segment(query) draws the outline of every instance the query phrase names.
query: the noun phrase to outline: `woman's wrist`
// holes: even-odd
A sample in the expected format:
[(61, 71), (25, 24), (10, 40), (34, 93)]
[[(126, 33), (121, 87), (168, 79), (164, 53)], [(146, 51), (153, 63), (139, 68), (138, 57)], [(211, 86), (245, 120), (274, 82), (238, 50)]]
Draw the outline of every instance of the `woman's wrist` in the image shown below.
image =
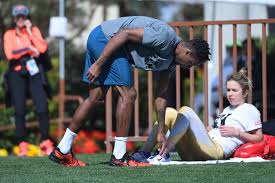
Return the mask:
[(242, 132), (239, 128), (238, 130), (238, 137), (241, 138), (242, 138)]
[(234, 136), (239, 137), (240, 137), (240, 131), (237, 127), (236, 131), (237, 129), (236, 135)]

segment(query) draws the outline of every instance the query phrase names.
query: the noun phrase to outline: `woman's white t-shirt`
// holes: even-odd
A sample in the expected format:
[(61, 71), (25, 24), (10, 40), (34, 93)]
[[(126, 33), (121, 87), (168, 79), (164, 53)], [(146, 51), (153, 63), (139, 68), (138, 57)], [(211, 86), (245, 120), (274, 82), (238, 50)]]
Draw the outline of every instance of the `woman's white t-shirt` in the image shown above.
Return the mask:
[(260, 115), (260, 113), (256, 107), (251, 104), (245, 103), (235, 108), (231, 107), (230, 106), (225, 108), (215, 121), (215, 126), (217, 127), (212, 129), (209, 133), (210, 137), (217, 142), (223, 147), (225, 158), (229, 157), (238, 147), (244, 143), (246, 142), (236, 137), (222, 137), (218, 128), (222, 125), (237, 128), (241, 131), (243, 131), (248, 132), (262, 127)]

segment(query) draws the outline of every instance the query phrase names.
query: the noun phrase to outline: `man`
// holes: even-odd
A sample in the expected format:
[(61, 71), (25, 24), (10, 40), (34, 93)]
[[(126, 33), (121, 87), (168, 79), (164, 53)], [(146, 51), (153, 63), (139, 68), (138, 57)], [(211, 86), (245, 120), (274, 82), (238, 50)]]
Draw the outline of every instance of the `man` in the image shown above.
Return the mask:
[(112, 86), (119, 94), (116, 115), (116, 134), (113, 154), (110, 161), (110, 165), (117, 166), (146, 166), (146, 164), (139, 163), (133, 160), (126, 155), (126, 144), (133, 106), (136, 96), (136, 92), (133, 86), (132, 71), (131, 64), (139, 69), (157, 72), (158, 76), (157, 83), (156, 105), (157, 119), (160, 125), (158, 131), (158, 142), (162, 143), (166, 141), (163, 127), (167, 102), (166, 97), (167, 90), (171, 73), (173, 72), (176, 64), (180, 64), (183, 68), (188, 68), (194, 65), (202, 63), (209, 59), (209, 47), (207, 42), (203, 40), (195, 40), (184, 42), (178, 37), (173, 29), (165, 23), (156, 19), (142, 16), (134, 16), (130, 17), (124, 17), (109, 21), (104, 22), (90, 33), (87, 43), (87, 50), (85, 68), (83, 80), (89, 84), (89, 97), (79, 107), (74, 114), (73, 119), (63, 138), (58, 146), (49, 157), (52, 161), (68, 166), (85, 166), (85, 164), (74, 157), (71, 151), (71, 147), (74, 139), (83, 122), (91, 111), (104, 99), (108, 89)]

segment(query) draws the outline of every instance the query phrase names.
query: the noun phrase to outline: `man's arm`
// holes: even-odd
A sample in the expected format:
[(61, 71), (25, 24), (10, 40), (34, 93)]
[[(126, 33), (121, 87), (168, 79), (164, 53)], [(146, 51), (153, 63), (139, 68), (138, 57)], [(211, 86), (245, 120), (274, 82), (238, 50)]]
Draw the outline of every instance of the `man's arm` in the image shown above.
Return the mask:
[(121, 30), (113, 37), (110, 40), (107, 44), (103, 51), (96, 62), (89, 68), (87, 75), (88, 81), (89, 79), (92, 83), (93, 82), (97, 79), (101, 72), (101, 67), (112, 54), (119, 48), (124, 44), (129, 41), (139, 43), (141, 43), (143, 39), (144, 30), (143, 28), (140, 28), (136, 29), (125, 29)]
[(157, 139), (159, 143), (163, 143), (166, 141), (165, 134), (165, 113), (167, 105), (167, 100), (168, 90), (170, 78), (170, 71), (162, 71), (158, 73), (157, 74), (157, 82), (156, 95), (155, 104), (157, 116), (158, 126), (158, 135)]

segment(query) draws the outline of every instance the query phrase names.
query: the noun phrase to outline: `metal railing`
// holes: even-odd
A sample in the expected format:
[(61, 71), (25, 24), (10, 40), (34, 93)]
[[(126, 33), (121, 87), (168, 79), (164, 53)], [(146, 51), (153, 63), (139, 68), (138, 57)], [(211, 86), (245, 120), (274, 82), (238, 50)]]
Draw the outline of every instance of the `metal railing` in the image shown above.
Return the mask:
[[(55, 96), (54, 95), (53, 100), (59, 102), (59, 106), (62, 101), (65, 105), (65, 102), (71, 101), (75, 101), (81, 104), (84, 100), (81, 96), (75, 95), (64, 95), (64, 100), (62, 100), (61, 101), (60, 96)], [(62, 126), (64, 126), (63, 122), (64, 123), (70, 123), (72, 119), (73, 118), (67, 117), (60, 118), (60, 116), (57, 116), (59, 117), (50, 120), (50, 123), (59, 123), (61, 127)], [(6, 125), (1, 125), (0, 128), (0, 132), (9, 130), (13, 130), (15, 129), (15, 125), (13, 124), (8, 124)], [(35, 128), (39, 126), (39, 125), (38, 121), (32, 121), (26, 123), (26, 128)], [(62, 127), (60, 131), (60, 128), (58, 134), (58, 140), (60, 141), (63, 130), (63, 127)], [(32, 105), (32, 100), (27, 100), (27, 105)], [(4, 104), (1, 104), (0, 107), (1, 110), (4, 110), (5, 106)], [(59, 114), (62, 113), (64, 114), (65, 112), (63, 107), (63, 111), (59, 111)]]

